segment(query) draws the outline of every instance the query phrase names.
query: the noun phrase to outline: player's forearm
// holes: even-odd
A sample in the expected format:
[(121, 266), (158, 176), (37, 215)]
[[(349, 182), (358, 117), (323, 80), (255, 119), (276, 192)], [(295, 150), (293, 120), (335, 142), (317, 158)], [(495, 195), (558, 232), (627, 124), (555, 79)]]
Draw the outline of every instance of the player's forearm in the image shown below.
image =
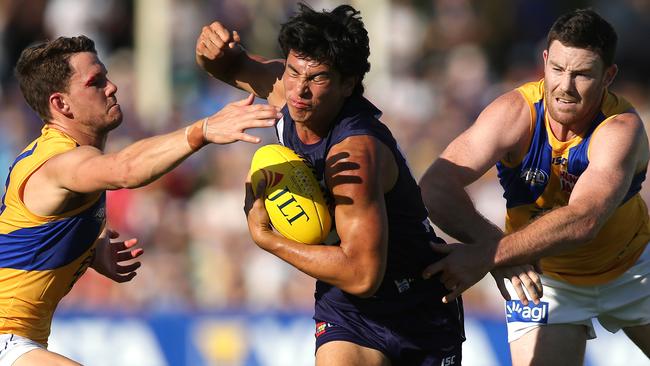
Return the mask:
[(192, 154), (194, 151), (190, 146), (185, 128), (168, 134), (156, 136), (138, 141), (111, 156), (113, 160), (112, 169), (116, 178), (116, 185), (111, 189), (128, 188), (134, 188), (146, 185), (154, 181), (174, 168)]
[(213, 77), (233, 86), (238, 87), (237, 82), (239, 73), (244, 64), (249, 58), (245, 51), (242, 50), (241, 52), (224, 55), (225, 56), (212, 60), (200, 55), (196, 55), (196, 63)]
[(453, 183), (448, 180), (436, 179), (431, 175), (425, 175), (420, 183), (424, 202), (428, 210), (431, 221), (443, 231), (461, 242), (470, 243), (478, 243), (487, 239), (498, 240), (502, 235), (502, 230), (488, 220), (479, 213), (462, 185)]
[(544, 257), (560, 254), (583, 245), (593, 239), (597, 234), (600, 228), (599, 220), (597, 216), (587, 210), (579, 209), (569, 206), (565, 206), (554, 210), (536, 220), (521, 230), (506, 236), (499, 242), (495, 250), (495, 266), (518, 265), (532, 263)]
[(350, 294), (361, 297), (368, 297), (374, 294), (381, 283), (385, 269), (385, 260), (378, 263), (361, 263), (355, 260), (350, 254), (345, 252), (341, 246), (311, 245), (296, 242), (277, 235), (273, 234), (267, 237), (264, 244), (259, 246), (288, 263), (309, 276), (328, 283)]

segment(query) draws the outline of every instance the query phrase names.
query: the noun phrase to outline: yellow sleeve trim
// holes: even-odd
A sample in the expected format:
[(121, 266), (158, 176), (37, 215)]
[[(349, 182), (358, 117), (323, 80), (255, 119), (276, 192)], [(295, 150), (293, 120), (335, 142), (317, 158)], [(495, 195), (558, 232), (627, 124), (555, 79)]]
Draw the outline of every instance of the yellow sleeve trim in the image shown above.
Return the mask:
[[(606, 117), (594, 130), (591, 135), (592, 139), (595, 134), (605, 125), (613, 119), (622, 113), (631, 112), (634, 108), (631, 103), (624, 98), (620, 97), (617, 95), (608, 91), (606, 91), (601, 111)], [(592, 144), (590, 142), (587, 148), (587, 158), (590, 159), (590, 153)]]
[(537, 113), (534, 104), (541, 99), (543, 92), (543, 80), (536, 82), (529, 82), (515, 89), (520, 93), (528, 105), (531, 117), (529, 127), (529, 131), (528, 140), (526, 144), (528, 148), (519, 156), (511, 160), (501, 159), (500, 162), (508, 168), (512, 168), (520, 164), (529, 149), (535, 127), (535, 123), (537, 119)]
[[(36, 225), (54, 221), (64, 218), (76, 215), (90, 207), (99, 199), (101, 193), (97, 194), (81, 206), (77, 208), (57, 215), (45, 216), (38, 215), (29, 210), (25, 204), (24, 199), (24, 190), (26, 183), (30, 177), (48, 161), (52, 158), (58, 155), (72, 150), (77, 146), (76, 142), (65, 134), (51, 135), (47, 132), (59, 132), (57, 131), (46, 131), (46, 135), (36, 141), (39, 145), (46, 152), (39, 151), (38, 155), (33, 156), (36, 161), (31, 162), (34, 165), (26, 167), (19, 172), (15, 172), (20, 175), (16, 182), (15, 199), (24, 216)], [(53, 147), (52, 143), (56, 144)]]

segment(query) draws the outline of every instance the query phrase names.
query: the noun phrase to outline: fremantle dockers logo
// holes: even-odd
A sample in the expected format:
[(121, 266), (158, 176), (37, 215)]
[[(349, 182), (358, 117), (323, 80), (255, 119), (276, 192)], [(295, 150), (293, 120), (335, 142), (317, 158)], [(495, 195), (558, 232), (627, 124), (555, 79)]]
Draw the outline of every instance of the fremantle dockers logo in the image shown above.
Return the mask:
[(541, 186), (545, 185), (548, 181), (548, 175), (545, 171), (538, 169), (529, 169), (524, 171), (520, 174), (520, 178), (525, 181), (527, 185), (534, 186)]
[(102, 205), (102, 206), (98, 208), (93, 212), (92, 216), (95, 220), (99, 222), (103, 222), (106, 216), (106, 211), (105, 206)]

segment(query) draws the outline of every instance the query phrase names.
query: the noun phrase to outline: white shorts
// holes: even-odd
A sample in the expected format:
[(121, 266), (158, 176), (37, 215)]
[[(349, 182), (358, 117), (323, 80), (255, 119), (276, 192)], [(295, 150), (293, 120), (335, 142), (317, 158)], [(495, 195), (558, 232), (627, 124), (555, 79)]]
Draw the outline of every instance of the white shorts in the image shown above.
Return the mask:
[(26, 338), (12, 334), (0, 334), (0, 366), (12, 366), (17, 359), (29, 351), (36, 349), (46, 349), (40, 344), (27, 338)]
[[(506, 301), (505, 308), (508, 336), (508, 342), (512, 342), (535, 328), (549, 324), (573, 324), (586, 326), (588, 330), (588, 339), (596, 338), (592, 320), (596, 317), (603, 327), (613, 333), (625, 327), (636, 326), (650, 324), (650, 245), (648, 245), (642, 255), (634, 266), (613, 281), (605, 284), (593, 286), (582, 286), (574, 285), (542, 275), (543, 293), (540, 303), (536, 305), (531, 301), (528, 306), (523, 306), (519, 300)], [(510, 282), (505, 281), (512, 299), (518, 299)]]

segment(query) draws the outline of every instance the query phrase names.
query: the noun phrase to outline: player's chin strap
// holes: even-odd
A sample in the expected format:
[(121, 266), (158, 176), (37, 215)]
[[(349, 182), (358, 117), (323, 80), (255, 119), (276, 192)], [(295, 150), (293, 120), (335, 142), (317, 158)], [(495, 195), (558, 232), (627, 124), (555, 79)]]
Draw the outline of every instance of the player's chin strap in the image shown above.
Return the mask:
[(208, 118), (207, 117), (202, 120), (191, 125), (186, 127), (185, 132), (186, 139), (190, 148), (194, 152), (198, 150), (204, 146), (208, 143), (205, 137), (207, 130), (207, 122)]

